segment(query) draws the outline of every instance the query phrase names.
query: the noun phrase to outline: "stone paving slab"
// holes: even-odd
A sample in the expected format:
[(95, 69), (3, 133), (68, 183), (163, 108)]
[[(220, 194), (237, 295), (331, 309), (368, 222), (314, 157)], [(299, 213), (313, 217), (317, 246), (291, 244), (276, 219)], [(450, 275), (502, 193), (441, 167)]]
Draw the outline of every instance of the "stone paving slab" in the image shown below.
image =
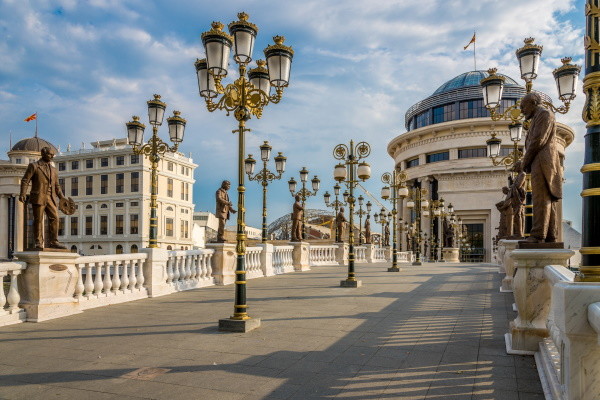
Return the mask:
[(364, 286), (351, 289), (338, 287), (340, 279), (345, 278), (345, 268), (336, 266), (316, 267), (309, 271), (251, 280), (248, 285), (249, 314), (262, 319), (262, 327), (249, 333), (222, 333), (217, 330), (217, 321), (233, 313), (234, 286), (205, 288), (91, 310), (72, 316), (36, 324), (27, 323), (0, 328), (0, 399), (303, 399), (330, 398), (359, 399), (544, 399), (533, 357), (506, 355), (504, 348), (504, 337), (509, 321), (515, 318), (512, 293), (499, 293), (501, 278), (494, 267), (474, 264), (405, 266), (400, 274), (387, 272), (388, 264), (359, 264), (356, 271)]

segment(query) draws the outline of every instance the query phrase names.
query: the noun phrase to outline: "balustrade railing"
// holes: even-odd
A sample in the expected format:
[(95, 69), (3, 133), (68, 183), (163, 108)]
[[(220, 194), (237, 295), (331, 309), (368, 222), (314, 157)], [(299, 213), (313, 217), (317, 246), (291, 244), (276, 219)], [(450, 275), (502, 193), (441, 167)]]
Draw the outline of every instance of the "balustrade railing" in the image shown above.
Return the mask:
[(273, 254), (272, 258), (273, 268), (275, 274), (281, 274), (294, 271), (293, 260), (293, 246), (273, 246)]
[(366, 246), (356, 246), (354, 247), (355, 255), (355, 262), (362, 263), (366, 263), (367, 261), (367, 250)]
[(337, 245), (311, 245), (309, 251), (309, 255), (310, 265), (314, 266), (325, 265), (337, 265), (338, 263), (336, 260), (336, 255)]
[(170, 251), (166, 267), (166, 283), (172, 286), (173, 289), (178, 291), (214, 285), (215, 283), (212, 273), (212, 268), (211, 263), (214, 252), (212, 249), (199, 249), (197, 250), (184, 250)]
[(246, 250), (245, 257), (246, 279), (252, 279), (265, 276), (263, 269), (261, 265), (261, 255), (263, 248), (258, 246), (256, 247), (247, 247)]
[(384, 247), (380, 247), (382, 248), (376, 248), (374, 251), (374, 256), (373, 258), (375, 262), (384, 262), (388, 259), (389, 249)]
[(18, 282), (19, 277), (26, 268), (26, 263), (22, 262), (0, 262), (0, 290), (0, 326), (23, 322), (26, 318), (26, 314), (24, 310), (18, 307), (21, 297), (19, 293)]

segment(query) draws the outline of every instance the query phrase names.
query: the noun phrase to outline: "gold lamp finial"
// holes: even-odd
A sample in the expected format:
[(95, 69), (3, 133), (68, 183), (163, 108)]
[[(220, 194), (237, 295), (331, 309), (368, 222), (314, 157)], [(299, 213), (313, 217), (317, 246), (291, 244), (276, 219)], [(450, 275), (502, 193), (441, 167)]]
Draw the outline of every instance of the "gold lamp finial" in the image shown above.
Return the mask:
[(488, 71), (487, 71), (490, 76), (493, 75), (495, 75), (497, 71), (497, 68), (489, 68)]
[(175, 111), (177, 110), (173, 111), (173, 115), (176, 116), (180, 116), (181, 112), (180, 114), (180, 111)]
[(263, 67), (263, 69), (266, 65), (266, 61), (264, 60), (257, 60), (256, 63), (258, 67)]
[(240, 21), (247, 21), (249, 17), (249, 15), (248, 14), (244, 12), (241, 12), (237, 14), (237, 15)]
[(139, 121), (140, 117), (138, 116), (132, 116), (133, 121)]
[(529, 45), (533, 44), (533, 43), (535, 40), (535, 38), (529, 37), (527, 38), (525, 38), (524, 41), (525, 44)]
[(159, 100), (161, 99), (161, 95), (157, 94), (155, 94), (153, 95), (155, 100)]
[(273, 37), (274, 42), (278, 45), (282, 45), (284, 43), (285, 39), (285, 37), (281, 36), (278, 35), (278, 36)]
[(224, 26), (221, 22), (215, 21), (213, 21), (211, 25), (213, 29), (214, 30), (218, 31), (222, 31), (222, 30)]
[(570, 57), (565, 57), (561, 59), (562, 64), (565, 65), (569, 64), (572, 60), (572, 58)]

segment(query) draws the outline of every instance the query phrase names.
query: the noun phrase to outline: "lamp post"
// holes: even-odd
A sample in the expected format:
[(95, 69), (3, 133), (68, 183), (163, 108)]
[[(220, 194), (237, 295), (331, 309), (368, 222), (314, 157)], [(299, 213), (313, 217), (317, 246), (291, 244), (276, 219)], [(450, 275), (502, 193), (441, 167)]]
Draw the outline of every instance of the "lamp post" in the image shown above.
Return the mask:
[(436, 218), (438, 221), (441, 214), (441, 206), (443, 202), (443, 199), (439, 200), (432, 200), (429, 204), (429, 208), (424, 210), (423, 211), (423, 216), (430, 219), (429, 253), (428, 257), (429, 261), (438, 261), (437, 252), (437, 242), (436, 238), (440, 238), (436, 231), (435, 233), (434, 225)]
[(361, 142), (355, 145), (351, 139), (349, 146), (342, 144), (338, 144), (333, 151), (334, 158), (343, 162), (336, 165), (334, 169), (334, 179), (339, 182), (344, 182), (349, 191), (349, 196), (348, 200), (349, 206), (349, 246), (348, 269), (348, 275), (346, 280), (342, 280), (340, 284), (343, 287), (357, 287), (361, 286), (361, 281), (356, 280), (354, 266), (355, 259), (354, 250), (354, 228), (353, 224), (354, 206), (354, 188), (358, 185), (359, 180), (364, 181), (370, 177), (371, 173), (369, 164), (361, 160), (367, 157), (371, 153), (370, 145), (366, 142)]
[(363, 210), (364, 197), (361, 194), (358, 198), (359, 210), (355, 211), (355, 215), (359, 215), (359, 245), (363, 245), (362, 236), (362, 217), (370, 212), (371, 204), (369, 201), (367, 205), (368, 210)]
[(262, 198), (263, 202), (262, 217), (262, 237), (261, 242), (266, 244), (267, 238), (267, 189), (269, 182), (281, 179), (282, 175), (285, 170), (286, 162), (286, 157), (284, 157), (280, 151), (275, 158), (276, 175), (267, 168), (267, 162), (269, 161), (272, 148), (266, 140), (260, 147), (261, 160), (263, 161), (263, 168), (254, 176), (253, 176), (256, 160), (253, 159), (251, 154), (244, 160), (246, 175), (247, 173), (249, 181), (256, 181), (262, 185), (263, 189), (263, 194)]
[(391, 218), (393, 231), (392, 238), (392, 266), (388, 268), (388, 272), (399, 272), (400, 270), (397, 263), (397, 254), (398, 250), (397, 241), (397, 204), (398, 200), (406, 198), (409, 192), (406, 183), (407, 175), (403, 172), (397, 172), (395, 168), (392, 173), (387, 172), (383, 174), (381, 178), (382, 182), (388, 185), (383, 187), (381, 191), (381, 197), (385, 200), (389, 199), (392, 204)]
[(334, 191), (335, 199), (333, 203), (330, 202), (331, 195), (326, 191), (324, 195), (324, 199), (326, 206), (334, 208), (335, 212), (334, 219), (333, 218), (334, 234), (335, 242), (340, 242), (339, 231), (338, 233), (337, 225), (335, 222), (337, 215), (339, 211), (339, 208), (347, 205), (346, 200), (349, 195), (346, 190), (343, 195), (344, 202), (339, 201), (338, 198), (341, 187), (337, 182), (334, 186)]
[[(278, 103), (282, 98), (284, 88), (288, 86), (293, 52), (292, 48), (283, 44), (285, 39), (281, 36), (274, 37), (275, 44), (267, 47), (264, 52), (267, 61), (257, 60), (257, 67), (247, 71), (248, 65), (252, 60), (253, 44), (259, 28), (248, 21), (248, 13), (238, 13), (239, 20), (229, 24), (229, 34), (222, 30), (224, 26), (221, 22), (213, 22), (211, 30), (203, 33), (201, 37), (207, 58), (195, 61), (196, 71), (200, 94), (205, 100), (208, 111), (224, 110), (227, 115), (233, 114), (238, 123), (238, 128), (232, 132), (238, 133), (238, 208), (236, 246), (236, 270), (234, 314), (231, 318), (219, 320), (219, 330), (246, 332), (260, 326), (260, 319), (251, 319), (247, 312), (245, 255), (246, 251), (244, 165), (245, 144), (246, 122), (254, 116), (259, 119), (268, 103)], [(233, 60), (238, 64), (239, 78), (224, 88), (221, 83), (228, 73), (229, 56), (233, 46)], [(275, 87), (275, 93), (271, 95), (271, 87)]]
[[(297, 183), (293, 177), (288, 181), (288, 187), (293, 198), (294, 196), (299, 195), (302, 201), (302, 206), (304, 210), (306, 199), (311, 196), (316, 196), (320, 186), (320, 181), (316, 175), (314, 177), (311, 181), (313, 191), (306, 189), (306, 184), (308, 180), (309, 171), (304, 166), (300, 172), (300, 180), (302, 184), (302, 188), (300, 191), (296, 192)], [(306, 212), (303, 213), (302, 228), (302, 240), (306, 239), (306, 228), (305, 224), (306, 220)]]
[[(488, 71), (489, 76), (480, 81), (483, 94), (483, 100), (485, 107), (490, 111), (490, 116), (493, 121), (510, 120), (509, 129), (511, 141), (513, 142), (513, 150), (507, 155), (501, 158), (501, 141), (493, 132), (491, 138), (486, 141), (488, 153), (494, 166), (503, 165), (508, 169), (512, 169), (522, 158), (523, 154), (519, 149), (519, 143), (522, 137), (522, 129), (528, 129), (528, 121), (524, 121), (525, 117), (521, 112), (520, 108), (521, 98), (502, 112), (498, 109), (501, 106), (505, 77), (501, 75), (496, 75), (497, 69), (491, 67)], [(563, 105), (557, 108), (550, 102), (542, 100), (542, 105), (556, 113), (565, 114), (570, 110), (570, 103), (576, 96), (576, 89), (578, 77), (581, 67), (570, 63), (572, 59), (568, 57), (560, 59), (563, 65), (552, 72), (554, 76), (558, 91), (558, 96)], [(525, 45), (517, 50), (516, 54), (519, 64), (521, 77), (525, 82), (526, 93), (532, 93), (533, 82), (537, 77), (539, 63), (543, 47), (534, 43), (534, 38), (526, 38), (524, 41)], [(525, 236), (529, 236), (532, 224), (532, 202), (530, 177), (527, 173), (526, 191)]]
[(161, 95), (155, 94), (154, 99), (147, 101), (149, 121), (153, 128), (152, 137), (148, 143), (143, 144), (143, 137), (145, 125), (139, 121), (139, 116), (133, 116), (131, 121), (126, 123), (128, 139), (128, 143), (133, 147), (133, 153), (146, 156), (151, 161), (151, 187), (150, 210), (149, 239), (149, 248), (158, 248), (157, 240), (158, 220), (157, 214), (158, 176), (157, 169), (161, 156), (169, 152), (175, 153), (183, 139), (186, 124), (186, 120), (181, 117), (179, 111), (173, 111), (173, 117), (167, 118), (170, 140), (175, 144), (171, 147), (158, 137), (158, 128), (162, 123), (167, 104), (161, 101)]
[(414, 208), (415, 214), (415, 237), (414, 239), (415, 243), (415, 260), (411, 265), (422, 265), (420, 252), (421, 240), (421, 211), (429, 207), (429, 202), (425, 197), (428, 192), (426, 188), (415, 187), (411, 189), (410, 188), (408, 196), (411, 199), (407, 202), (407, 206), (410, 210)]
[(385, 226), (387, 223), (387, 215), (384, 208), (382, 208), (380, 212), (374, 214), (374, 218), (375, 222), (381, 224), (381, 234), (380, 247), (384, 247), (385, 243)]

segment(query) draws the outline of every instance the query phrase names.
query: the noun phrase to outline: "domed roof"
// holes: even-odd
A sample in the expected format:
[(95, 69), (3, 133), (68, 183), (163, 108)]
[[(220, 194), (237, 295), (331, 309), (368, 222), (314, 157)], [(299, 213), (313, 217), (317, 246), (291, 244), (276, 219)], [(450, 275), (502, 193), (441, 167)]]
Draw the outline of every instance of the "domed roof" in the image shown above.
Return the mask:
[(47, 141), (38, 137), (30, 137), (32, 138), (23, 139), (19, 141), (12, 147), (11, 151), (20, 151), (41, 152), (42, 147), (50, 147), (56, 154), (58, 151), (54, 145)]
[[(479, 71), (470, 71), (457, 76), (440, 86), (433, 94), (434, 95), (450, 91), (456, 89), (464, 87), (473, 86), (479, 86), (481, 79), (488, 77), (489, 75), (487, 71), (477, 70)], [(501, 74), (496, 74), (505, 77), (505, 86), (519, 86), (519, 84), (509, 77), (505, 75)]]

